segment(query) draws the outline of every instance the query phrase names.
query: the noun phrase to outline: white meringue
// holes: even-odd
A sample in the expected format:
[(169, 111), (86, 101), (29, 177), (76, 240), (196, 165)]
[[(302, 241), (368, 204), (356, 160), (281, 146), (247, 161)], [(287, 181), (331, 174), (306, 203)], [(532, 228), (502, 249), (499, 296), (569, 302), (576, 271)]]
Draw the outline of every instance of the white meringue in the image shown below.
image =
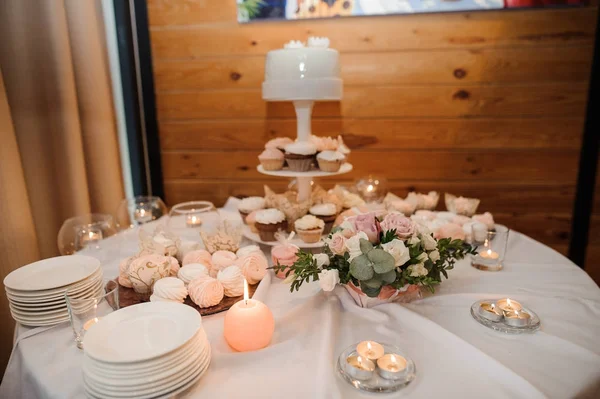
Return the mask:
[(249, 245), (239, 249), (236, 253), (237, 258), (241, 258), (252, 252), (253, 252), (257, 251), (262, 252), (259, 246), (257, 245)]
[(156, 281), (153, 287), (153, 293), (150, 299), (152, 302), (152, 297), (154, 297), (154, 301), (169, 301), (174, 302), (183, 303), (188, 294), (187, 290), (183, 282), (177, 278), (173, 277), (166, 277)]
[(214, 306), (220, 303), (224, 296), (224, 289), (221, 283), (216, 279), (209, 277), (200, 276), (200, 278), (195, 279), (189, 284), (188, 289), (190, 297), (194, 303), (196, 303), (200, 308), (204, 308)]
[(179, 270), (177, 277), (184, 282), (186, 286), (193, 280), (201, 275), (209, 275), (209, 269), (207, 266), (200, 263), (192, 263), (184, 266)]
[(218, 272), (217, 279), (223, 285), (224, 291), (225, 296), (230, 297), (235, 297), (240, 296), (244, 294), (244, 276), (241, 270), (238, 266), (230, 266)]

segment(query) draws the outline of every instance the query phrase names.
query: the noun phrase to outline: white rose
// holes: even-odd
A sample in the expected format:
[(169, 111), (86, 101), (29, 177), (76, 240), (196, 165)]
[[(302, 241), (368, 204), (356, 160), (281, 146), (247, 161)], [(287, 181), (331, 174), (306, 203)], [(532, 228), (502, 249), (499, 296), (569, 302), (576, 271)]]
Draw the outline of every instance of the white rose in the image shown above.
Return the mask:
[(328, 266), (330, 263), (329, 257), (326, 254), (323, 253), (319, 254), (313, 255), (316, 260), (317, 267), (322, 268), (324, 267), (322, 266)]
[(422, 262), (418, 264), (416, 264), (409, 267), (410, 271), (410, 276), (413, 277), (417, 277), (424, 276), (428, 274), (428, 271)]
[(342, 230), (348, 230), (355, 231), (354, 225), (349, 221), (348, 220), (344, 220), (339, 226)]
[(416, 259), (421, 262), (423, 262), (427, 261), (428, 258), (427, 253), (424, 252), (420, 254)]
[(432, 250), (429, 254), (429, 259), (430, 257), (431, 261), (435, 263), (436, 262), (440, 259), (440, 254), (438, 250), (437, 249), (433, 251)]
[(410, 245), (414, 245), (419, 243), (420, 242), (419, 238), (415, 235), (414, 235), (408, 240), (408, 244)]
[(360, 249), (360, 238), (364, 239), (368, 241), (368, 236), (363, 232), (359, 232), (359, 233), (350, 238), (346, 240), (346, 247), (350, 256), (348, 261), (351, 262), (355, 258), (363, 254)]
[(437, 244), (436, 240), (430, 235), (428, 234), (421, 234), (421, 241), (425, 250), (433, 250), (437, 248)]
[(321, 288), (325, 291), (332, 291), (335, 287), (340, 281), (339, 276), (339, 272), (337, 269), (333, 269), (329, 270), (325, 269), (319, 273), (319, 283)]
[(398, 239), (394, 239), (394, 240), (388, 243), (381, 245), (383, 250), (393, 256), (395, 260), (395, 267), (401, 266), (407, 262), (410, 258), (409, 249), (405, 245), (403, 241)]
[(419, 234), (424, 235), (431, 235), (432, 233), (432, 232), (426, 224), (417, 224), (417, 230)]

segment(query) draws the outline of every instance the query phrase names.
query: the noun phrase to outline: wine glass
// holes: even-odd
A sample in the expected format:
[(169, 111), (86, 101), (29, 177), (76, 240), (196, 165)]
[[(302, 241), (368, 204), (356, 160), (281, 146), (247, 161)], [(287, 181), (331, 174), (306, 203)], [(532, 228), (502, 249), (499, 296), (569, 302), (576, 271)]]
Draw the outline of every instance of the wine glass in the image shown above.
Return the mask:
[(58, 248), (61, 255), (70, 255), (85, 248), (100, 249), (102, 240), (117, 233), (117, 229), (112, 215), (106, 214), (93, 213), (74, 217), (67, 219), (60, 228), (57, 239)]
[(118, 228), (124, 230), (153, 221), (167, 214), (167, 207), (160, 197), (153, 196), (138, 196), (128, 199), (124, 199), (121, 203), (117, 211), (116, 218)]
[(172, 208), (169, 214), (169, 219), (168, 226), (170, 229), (193, 228), (199, 228), (204, 222), (204, 218), (211, 212), (215, 211), (216, 208), (212, 202), (206, 201), (188, 201), (190, 202), (179, 203)]

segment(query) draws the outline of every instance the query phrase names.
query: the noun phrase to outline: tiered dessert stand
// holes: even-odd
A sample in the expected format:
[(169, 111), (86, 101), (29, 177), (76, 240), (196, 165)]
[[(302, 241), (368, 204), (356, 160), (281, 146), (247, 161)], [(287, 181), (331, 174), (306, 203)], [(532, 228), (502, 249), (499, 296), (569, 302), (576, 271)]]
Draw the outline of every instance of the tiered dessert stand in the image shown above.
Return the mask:
[[(343, 92), (343, 83), (340, 77), (339, 62), (339, 55), (337, 51), (328, 48), (329, 40), (324, 38), (309, 38), (309, 47), (303, 47), (297, 42), (287, 43), (286, 48), (268, 52), (265, 71), (265, 80), (262, 86), (264, 101), (293, 101), (297, 120), (297, 142), (308, 142), (312, 133), (311, 128), (312, 111), (315, 101), (341, 101)], [(324, 172), (317, 169), (306, 172), (297, 172), (288, 170), (272, 171), (265, 171), (261, 164), (257, 168), (258, 172), (266, 175), (290, 178), (296, 178), (298, 190), (298, 200), (303, 201), (311, 198), (311, 183), (313, 178), (344, 174), (352, 171), (353, 167), (350, 163), (344, 163), (337, 173)], [(323, 243), (307, 244), (295, 239), (294, 243), (301, 247), (320, 247)], [(256, 240), (257, 235), (251, 234), (253, 240), (268, 244), (272, 244)]]

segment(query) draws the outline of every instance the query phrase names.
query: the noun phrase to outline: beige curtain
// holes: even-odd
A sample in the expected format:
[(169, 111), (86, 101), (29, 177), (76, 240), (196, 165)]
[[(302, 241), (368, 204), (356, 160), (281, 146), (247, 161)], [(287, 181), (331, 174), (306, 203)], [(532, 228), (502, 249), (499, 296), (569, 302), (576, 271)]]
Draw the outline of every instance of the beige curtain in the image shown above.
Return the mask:
[[(58, 255), (56, 237), (62, 222), (68, 217), (91, 212), (114, 213), (124, 195), (113, 109), (100, 0), (3, 0), (0, 6), (0, 79), (0, 234), (0, 278), (22, 265), (38, 259)], [(3, 289), (0, 295), (0, 373), (4, 370), (11, 349), (13, 325)]]

